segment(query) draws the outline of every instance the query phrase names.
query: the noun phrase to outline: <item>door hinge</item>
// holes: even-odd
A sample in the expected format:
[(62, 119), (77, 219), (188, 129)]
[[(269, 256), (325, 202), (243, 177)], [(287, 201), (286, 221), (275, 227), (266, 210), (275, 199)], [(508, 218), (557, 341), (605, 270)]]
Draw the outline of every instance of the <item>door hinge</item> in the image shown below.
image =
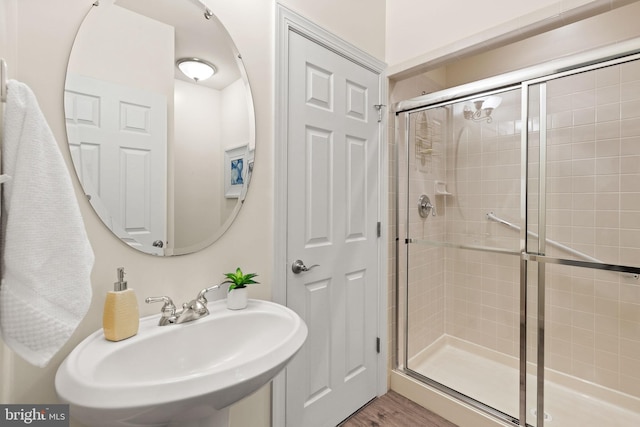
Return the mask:
[(376, 350), (378, 354), (381, 352), (381, 341), (379, 337), (376, 337)]
[(375, 104), (374, 107), (378, 112), (378, 123), (382, 122), (382, 108), (387, 106), (384, 104)]
[(381, 237), (381, 222), (377, 222), (377, 236), (378, 238)]

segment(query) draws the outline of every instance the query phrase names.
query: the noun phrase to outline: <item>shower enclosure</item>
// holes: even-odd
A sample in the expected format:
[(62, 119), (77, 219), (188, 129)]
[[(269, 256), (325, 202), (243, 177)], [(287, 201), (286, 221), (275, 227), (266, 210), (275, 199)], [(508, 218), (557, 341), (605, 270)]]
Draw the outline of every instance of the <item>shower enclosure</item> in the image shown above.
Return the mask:
[(396, 321), (397, 370), (511, 425), (590, 427), (640, 426), (640, 184), (640, 41), (635, 41), (405, 101), (396, 105), (397, 187)]

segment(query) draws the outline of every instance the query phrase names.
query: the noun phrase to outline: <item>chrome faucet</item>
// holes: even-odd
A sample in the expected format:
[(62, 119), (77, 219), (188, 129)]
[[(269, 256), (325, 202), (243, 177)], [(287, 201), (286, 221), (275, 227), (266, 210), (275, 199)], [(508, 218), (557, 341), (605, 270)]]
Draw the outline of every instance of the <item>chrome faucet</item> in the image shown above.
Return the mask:
[(146, 303), (164, 302), (161, 311), (162, 315), (159, 322), (159, 326), (164, 326), (174, 324), (179, 324), (193, 321), (210, 314), (207, 305), (206, 293), (219, 288), (222, 284), (218, 284), (201, 290), (195, 299), (183, 304), (181, 310), (177, 310), (170, 297), (166, 296), (152, 297), (145, 298)]

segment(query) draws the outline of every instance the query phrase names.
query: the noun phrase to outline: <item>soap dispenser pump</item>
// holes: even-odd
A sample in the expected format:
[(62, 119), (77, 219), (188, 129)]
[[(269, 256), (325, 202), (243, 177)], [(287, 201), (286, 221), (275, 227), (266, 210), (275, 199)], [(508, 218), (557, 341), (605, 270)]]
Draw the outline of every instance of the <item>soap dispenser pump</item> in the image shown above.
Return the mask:
[(133, 336), (137, 334), (139, 326), (139, 312), (138, 305), (135, 293), (133, 289), (128, 289), (127, 283), (124, 279), (125, 272), (123, 267), (117, 268), (117, 276), (118, 280), (114, 283), (114, 290), (107, 293), (104, 307), (103, 320), (103, 329), (105, 338), (110, 341), (119, 341)]

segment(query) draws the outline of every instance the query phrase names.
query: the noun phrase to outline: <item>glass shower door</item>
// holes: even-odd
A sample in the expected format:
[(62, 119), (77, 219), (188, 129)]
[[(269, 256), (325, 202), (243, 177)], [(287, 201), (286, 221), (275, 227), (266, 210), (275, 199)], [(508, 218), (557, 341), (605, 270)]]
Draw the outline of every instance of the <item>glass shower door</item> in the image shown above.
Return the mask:
[[(636, 425), (640, 420), (637, 410), (640, 399), (640, 287), (637, 275), (624, 270), (629, 267), (637, 269), (640, 263), (640, 60), (615, 63), (583, 72), (547, 80), (531, 90), (544, 86), (540, 103), (546, 121), (538, 158), (545, 161), (545, 168), (537, 168), (541, 174), (540, 199), (544, 205), (535, 214), (540, 226), (540, 271), (537, 287), (544, 286), (544, 307), (537, 306), (538, 321), (542, 315), (544, 333), (542, 345), (543, 371), (538, 370), (538, 378), (543, 378), (544, 412), (542, 418), (546, 425), (591, 427)], [(531, 157), (530, 170), (537, 169)]]
[(406, 104), (408, 109), (396, 114), (403, 126), (398, 131), (398, 299), (400, 325), (398, 362), (403, 372), (514, 425), (589, 427), (640, 425), (640, 183), (640, 52), (600, 62), (586, 61), (572, 69), (560, 67), (510, 88), (480, 93), (448, 102), (455, 94), (438, 94)]
[(521, 292), (520, 271), (521, 236), (517, 229), (504, 226), (503, 221), (519, 227), (521, 215), (522, 149), (521, 94), (520, 87), (476, 96), (468, 99), (402, 114), (406, 146), (402, 147), (400, 196), (406, 209), (401, 215), (405, 215), (406, 238), (399, 257), (406, 275), (406, 288), (401, 303), (405, 306), (407, 320), (404, 337), (404, 363), (406, 371), (435, 386), (481, 406), (486, 410), (511, 422), (519, 416)]

